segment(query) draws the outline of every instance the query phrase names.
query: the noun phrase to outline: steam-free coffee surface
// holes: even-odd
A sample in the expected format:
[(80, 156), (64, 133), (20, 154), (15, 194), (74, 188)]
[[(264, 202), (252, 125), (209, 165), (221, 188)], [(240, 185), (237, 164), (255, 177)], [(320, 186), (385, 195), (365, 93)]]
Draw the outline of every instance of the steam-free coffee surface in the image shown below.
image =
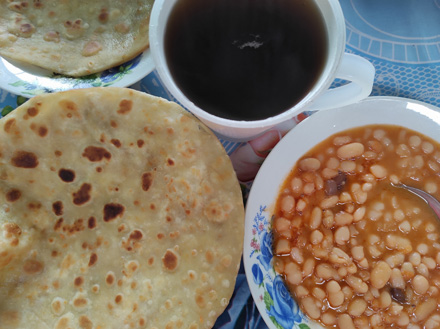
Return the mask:
[(189, 99), (202, 109), (220, 117), (238, 120), (259, 120), (276, 115), (290, 108), (298, 102), (307, 94), (318, 78), (323, 68), (327, 55), (327, 36), (321, 13), (312, 0), (178, 0), (173, 9), (166, 27), (165, 42), (166, 59), (172, 75), (177, 85)]

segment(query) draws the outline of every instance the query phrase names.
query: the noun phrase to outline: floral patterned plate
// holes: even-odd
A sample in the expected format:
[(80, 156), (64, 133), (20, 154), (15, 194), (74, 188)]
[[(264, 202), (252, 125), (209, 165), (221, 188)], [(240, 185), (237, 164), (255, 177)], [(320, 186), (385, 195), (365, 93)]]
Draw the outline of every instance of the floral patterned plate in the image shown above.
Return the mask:
[(0, 57), (0, 88), (4, 89), (12, 93), (29, 98), (39, 94), (73, 89), (102, 86), (108, 86), (127, 87), (137, 82), (153, 71), (154, 65), (151, 54), (149, 49), (137, 56), (137, 57), (116, 67), (101, 72), (78, 78), (70, 77), (54, 73), (44, 69), (31, 65), (21, 63)]
[(256, 176), (250, 191), (246, 206), (244, 249), (243, 254), (244, 266), (250, 290), (261, 315), (270, 329), (306, 329), (323, 328), (315, 322), (308, 319), (301, 311), (296, 302), (289, 293), (282, 279), (274, 270), (272, 248), (272, 216), (276, 199), (280, 191), (280, 187), (299, 158), (310, 149), (323, 140), (340, 131), (365, 125), (382, 124), (400, 125), (422, 133), (440, 142), (440, 109), (434, 106), (413, 100), (397, 97), (369, 97), (360, 102), (341, 108), (318, 112), (307, 118), (290, 131), (274, 148), (264, 162)]

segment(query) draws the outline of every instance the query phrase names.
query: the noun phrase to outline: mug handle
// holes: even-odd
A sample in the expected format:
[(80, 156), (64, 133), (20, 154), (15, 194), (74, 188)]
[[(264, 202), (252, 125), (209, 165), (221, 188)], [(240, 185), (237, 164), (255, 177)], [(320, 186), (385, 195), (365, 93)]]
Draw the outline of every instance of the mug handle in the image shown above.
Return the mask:
[(360, 56), (348, 53), (344, 53), (339, 67), (336, 73), (336, 78), (337, 78), (349, 81), (347, 84), (337, 87), (329, 89), (320, 96), (308, 106), (304, 109), (308, 111), (326, 110), (334, 108), (341, 107), (352, 104), (369, 96), (372, 90), (375, 73), (375, 68), (369, 61)]

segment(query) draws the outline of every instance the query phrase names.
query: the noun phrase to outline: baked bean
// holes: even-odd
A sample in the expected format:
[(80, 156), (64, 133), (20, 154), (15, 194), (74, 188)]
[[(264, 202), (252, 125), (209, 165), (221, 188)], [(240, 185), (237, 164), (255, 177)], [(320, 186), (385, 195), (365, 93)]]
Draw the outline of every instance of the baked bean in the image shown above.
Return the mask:
[(325, 263), (321, 263), (316, 266), (316, 274), (318, 278), (321, 278), (325, 280), (336, 278), (337, 278), (337, 271), (329, 264)]
[(405, 281), (408, 281), (414, 277), (415, 273), (414, 266), (409, 262), (404, 262), (401, 267), (401, 272), (402, 276)]
[(398, 317), (397, 322), (396, 322), (398, 326), (404, 327), (409, 325), (410, 319), (407, 313), (405, 312), (401, 312)]
[(298, 265), (292, 262), (287, 264), (286, 264), (284, 268), (284, 274), (285, 272), (287, 282), (288, 282), (293, 285), (298, 285), (302, 280), (302, 275), (300, 269)]
[(339, 245), (344, 245), (350, 238), (350, 232), (347, 226), (341, 226), (343, 227), (339, 227), (335, 232), (335, 242)]
[(392, 287), (397, 288), (404, 289), (406, 284), (401, 271), (399, 269), (395, 268), (396, 269), (392, 269), (390, 278), (390, 282)]
[(412, 279), (411, 283), (415, 292), (422, 295), (426, 293), (428, 291), (429, 287), (429, 283), (427, 279), (423, 276), (421, 275), (417, 275)]
[(336, 324), (336, 315), (333, 313), (335, 312), (327, 311), (321, 315), (321, 321), (326, 325), (331, 326), (335, 324)]
[(294, 209), (295, 205), (295, 201), (294, 197), (290, 195), (287, 195), (283, 197), (281, 203), (281, 210), (286, 214), (291, 213)]
[(313, 245), (320, 244), (323, 240), (324, 236), (321, 231), (315, 230), (313, 231), (312, 231), (310, 236), (310, 240)]
[(360, 294), (363, 294), (367, 292), (368, 290), (368, 285), (364, 282), (358, 277), (351, 275), (346, 278), (346, 281), (351, 288), (356, 292)]
[(297, 177), (294, 177), (291, 181), (291, 188), (294, 195), (298, 195), (302, 193), (303, 183), (301, 179)]
[(308, 158), (301, 160), (299, 163), (299, 168), (304, 171), (314, 171), (318, 170), (321, 166), (321, 162), (318, 159), (314, 158)]
[(276, 254), (283, 254), (290, 253), (291, 248), (289, 239), (280, 239), (277, 241), (275, 250)]
[(314, 287), (312, 293), (313, 296), (317, 299), (322, 301), (325, 297), (326, 299), (326, 295), (325, 291), (318, 287)]
[(409, 221), (406, 221), (402, 222), (399, 226), (399, 230), (404, 233), (409, 233), (411, 230), (411, 223), (410, 225)]
[(343, 293), (339, 284), (334, 280), (331, 281), (326, 284), (327, 295), (328, 293), (328, 300), (329, 302), (332, 307), (337, 307), (343, 304), (345, 297)]
[(321, 201), (320, 205), (321, 209), (328, 209), (334, 207), (338, 203), (339, 199), (339, 197), (335, 195), (326, 198)]
[(412, 148), (417, 148), (421, 145), (422, 141), (420, 137), (418, 136), (411, 136), (409, 139), (409, 146)]
[(333, 145), (338, 146), (339, 146), (350, 143), (352, 140), (353, 139), (349, 136), (338, 136), (333, 139)]
[(319, 308), (317, 307), (316, 302), (312, 297), (306, 297), (301, 300), (302, 301), (302, 305), (304, 309), (304, 310), (309, 317), (313, 319), (317, 319), (320, 317), (321, 313)]
[(434, 150), (434, 145), (432, 143), (425, 141), (422, 144), (422, 149), (424, 153), (429, 154), (433, 152)]
[(384, 309), (388, 308), (391, 305), (392, 301), (390, 293), (387, 291), (382, 291), (380, 294), (379, 300), (380, 302), (380, 307)]
[(354, 172), (356, 169), (356, 162), (352, 161), (345, 160), (340, 163), (340, 165), (339, 169), (344, 172), (349, 173)]
[(321, 225), (322, 219), (322, 210), (318, 207), (314, 207), (311, 214), (310, 219), (310, 225), (309, 223), (310, 228), (316, 230)]
[(309, 258), (307, 259), (306, 259), (303, 266), (303, 270), (302, 273), (303, 277), (307, 277), (311, 275), (313, 273), (315, 266), (316, 261), (315, 260), (314, 258)]
[(363, 154), (364, 150), (365, 149), (363, 144), (356, 142), (348, 144), (342, 146), (337, 149), (337, 156), (341, 159), (350, 159), (354, 158), (359, 157)]
[(421, 262), (421, 255), (419, 253), (415, 252), (409, 255), (409, 261), (413, 264), (411, 265), (418, 266)]
[(415, 311), (414, 310), (414, 315), (417, 320), (418, 321), (422, 321), (426, 319), (436, 310), (437, 306), (437, 301), (433, 298), (429, 298), (429, 299), (417, 305)]
[(334, 215), (332, 211), (326, 210), (323, 215), (324, 215), (324, 217), (322, 221), (324, 227), (328, 229), (332, 228), (334, 224)]
[(351, 249), (352, 256), (353, 255), (354, 260), (361, 261), (365, 256), (364, 251), (364, 247), (362, 246), (356, 246)]
[(398, 254), (393, 254), (385, 259), (385, 260), (391, 268), (394, 268), (402, 265), (405, 259), (405, 255), (401, 253), (396, 253)]
[(370, 168), (371, 173), (376, 177), (376, 178), (381, 179), (385, 178), (387, 175), (387, 171), (385, 167), (375, 164), (377, 165), (372, 165)]
[(428, 248), (429, 248), (427, 244), (423, 243), (420, 244), (418, 244), (416, 249), (420, 253), (418, 254), (425, 255), (428, 253)]
[(337, 321), (339, 328), (350, 329), (356, 329), (353, 322), (352, 318), (347, 314), (341, 314), (340, 316), (339, 314)]
[(340, 160), (334, 157), (330, 157), (327, 161), (326, 163), (326, 167), (330, 169), (336, 170), (339, 166)]
[(296, 206), (296, 210), (297, 212), (301, 212), (305, 210), (304, 209), (307, 207), (307, 202), (303, 199), (299, 199)]
[(438, 187), (436, 183), (432, 182), (427, 182), (424, 187), (424, 190), (428, 193), (433, 194), (437, 192), (438, 191)]
[(390, 234), (386, 236), (385, 244), (386, 243), (387, 248), (398, 250), (407, 253), (411, 252), (413, 248), (411, 242), (408, 238), (402, 237), (394, 234)]
[(423, 135), (395, 126), (370, 126), (337, 134), (316, 147), (301, 158), (282, 188), (274, 216), (274, 264), (276, 271), (280, 272), (306, 315), (329, 328), (347, 329), (380, 328), (432, 329), (440, 327), (440, 262), (440, 225), (428, 207), (419, 199), (402, 190), (390, 187), (391, 182), (395, 184), (404, 183), (421, 188), (440, 199), (440, 145)]
[(309, 295), (309, 293), (308, 289), (301, 285), (299, 285), (298, 287), (297, 285), (295, 292), (296, 292), (296, 296), (300, 298), (304, 297)]
[(371, 274), (370, 279), (372, 286), (373, 286), (378, 289), (383, 288), (390, 278), (391, 276), (392, 271), (390, 267), (386, 262), (382, 261), (378, 261), (372, 270)]
[(335, 224), (339, 226), (343, 226), (348, 225), (352, 223), (354, 219), (352, 214), (342, 211), (337, 213), (336, 213), (334, 218), (335, 222)]
[(334, 169), (327, 167), (322, 170), (322, 177), (327, 180), (334, 178), (338, 175), (338, 171), (337, 169), (339, 166), (339, 161), (338, 163), (338, 167)]
[(425, 329), (436, 329), (440, 328), (440, 316), (438, 315), (432, 315), (425, 323)]
[(279, 232), (284, 232), (290, 230), (290, 220), (287, 219), (283, 217), (279, 217), (274, 221), (275, 227), (275, 229)]
[(348, 312), (351, 316), (356, 317), (357, 317), (363, 314), (365, 311), (367, 307), (367, 303), (364, 299), (360, 298), (356, 298), (350, 302), (348, 308)]
[(291, 250), (290, 254), (292, 259), (298, 264), (302, 264), (304, 261), (304, 257), (302, 251), (302, 250), (297, 247), (293, 247)]

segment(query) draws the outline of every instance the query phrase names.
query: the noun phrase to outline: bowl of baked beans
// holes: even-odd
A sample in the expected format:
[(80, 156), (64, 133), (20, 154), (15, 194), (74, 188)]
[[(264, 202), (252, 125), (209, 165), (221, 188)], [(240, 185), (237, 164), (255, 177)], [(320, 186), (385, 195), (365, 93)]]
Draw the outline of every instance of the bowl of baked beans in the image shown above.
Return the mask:
[(402, 184), (419, 188), (440, 200), (440, 112), (436, 107), (409, 99), (393, 97), (371, 97), (356, 104), (342, 108), (314, 113), (289, 132), (272, 151), (263, 164), (251, 188), (246, 207), (244, 265), (250, 289), (259, 311), (269, 328), (337, 328), (342, 329), (385, 328), (440, 329), (440, 225), (435, 213), (424, 200), (406, 190), (396, 187)]

